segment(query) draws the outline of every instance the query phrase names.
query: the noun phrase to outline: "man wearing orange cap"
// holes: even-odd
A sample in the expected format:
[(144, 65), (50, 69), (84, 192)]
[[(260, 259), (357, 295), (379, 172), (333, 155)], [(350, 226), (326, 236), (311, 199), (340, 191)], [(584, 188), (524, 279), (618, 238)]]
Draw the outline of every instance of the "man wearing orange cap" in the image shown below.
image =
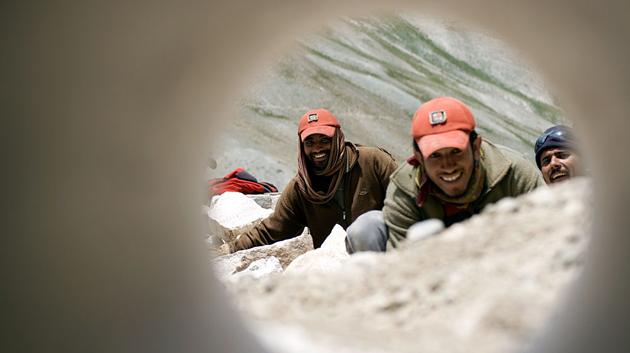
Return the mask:
[(234, 242), (223, 245), (219, 253), (227, 253), (284, 240), (301, 234), (305, 226), (309, 228), (315, 248), (320, 247), (335, 225), (339, 224), (345, 229), (358, 217), (366, 211), (382, 209), (390, 174), (396, 169), (397, 165), (391, 155), (380, 148), (360, 146), (346, 142), (338, 120), (333, 114), (324, 109), (314, 109), (301, 116), (298, 129), (299, 154), (298, 161), (298, 174), (288, 183), (279, 200), (273, 213), (252, 229), (240, 235)]
[(422, 104), (413, 116), (411, 133), (413, 137), (414, 154), (392, 174), (382, 214), (378, 212), (371, 212), (363, 216), (349, 228), (346, 243), (349, 252), (364, 251), (384, 251), (388, 248), (396, 247), (406, 238), (407, 230), (415, 223), (430, 219), (440, 219), (447, 227), (480, 212), (487, 205), (506, 197), (515, 197), (545, 184), (535, 166), (513, 151), (482, 140), (475, 130), (475, 120), (469, 108), (458, 100), (448, 97), (440, 97)]

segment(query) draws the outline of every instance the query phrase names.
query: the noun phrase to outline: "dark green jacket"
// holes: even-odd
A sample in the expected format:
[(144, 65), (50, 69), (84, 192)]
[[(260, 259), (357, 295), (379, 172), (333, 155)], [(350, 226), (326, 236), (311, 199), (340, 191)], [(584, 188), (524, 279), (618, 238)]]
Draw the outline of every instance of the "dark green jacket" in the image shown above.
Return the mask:
[[(496, 202), (505, 197), (514, 197), (528, 192), (540, 186), (545, 184), (538, 169), (534, 165), (523, 158), (516, 152), (505, 147), (500, 147), (484, 140), (481, 145), (482, 153), (481, 163), (486, 171), (484, 190), (479, 198), (471, 204), (469, 210), (474, 214), (481, 212), (486, 205)], [(419, 166), (413, 166), (404, 162), (391, 176), (383, 210), (384, 219), (389, 229), (388, 249), (395, 247), (406, 238), (406, 233), (409, 227), (417, 222), (433, 218), (444, 220), (444, 213), (442, 205), (434, 196), (428, 196), (421, 208), (417, 205), (416, 200), (419, 190), (415, 180)]]

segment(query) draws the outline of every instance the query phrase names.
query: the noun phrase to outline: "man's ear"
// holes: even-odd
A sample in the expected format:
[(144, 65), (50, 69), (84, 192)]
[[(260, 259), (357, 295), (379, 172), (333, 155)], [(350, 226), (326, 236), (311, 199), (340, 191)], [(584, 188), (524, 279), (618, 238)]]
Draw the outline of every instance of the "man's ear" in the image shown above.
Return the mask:
[(414, 150), (414, 156), (419, 163), (424, 164), (423, 157), (420, 151), (418, 150)]
[(423, 164), (423, 158), (418, 145), (416, 141), (412, 141), (413, 151), (415, 159), (422, 164)]
[(481, 155), (481, 144), (482, 140), (481, 136), (477, 136), (472, 145), (473, 149), (473, 153), (474, 157), (475, 160), (479, 160)]

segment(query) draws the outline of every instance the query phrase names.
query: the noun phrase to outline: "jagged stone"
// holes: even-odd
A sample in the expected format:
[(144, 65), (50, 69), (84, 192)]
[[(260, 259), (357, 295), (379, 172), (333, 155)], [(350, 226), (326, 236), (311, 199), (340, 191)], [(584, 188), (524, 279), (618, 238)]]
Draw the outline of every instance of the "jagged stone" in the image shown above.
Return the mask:
[(251, 195), (247, 195), (250, 199), (254, 200), (257, 204), (263, 208), (268, 209), (275, 209), (275, 207), (281, 194), (282, 193), (276, 192), (275, 193), (255, 194)]
[(320, 248), (313, 250), (301, 255), (297, 258), (286, 268), (285, 273), (291, 275), (298, 275), (303, 273), (307, 273), (311, 274), (315, 272), (330, 272), (339, 270), (349, 257), (345, 247), (346, 231), (340, 226), (336, 224), (331, 233), (326, 239)]
[(226, 242), (232, 241), (240, 234), (246, 231), (260, 222), (272, 213), (272, 210), (263, 208), (248, 196), (241, 193), (233, 192), (227, 192), (213, 197), (208, 212), (208, 234), (217, 236)]
[(252, 262), (246, 269), (235, 274), (230, 276), (229, 280), (235, 281), (246, 277), (250, 278), (257, 279), (275, 274), (279, 274), (283, 272), (283, 268), (279, 260), (274, 255), (269, 257), (263, 258)]
[(313, 241), (308, 229), (306, 229), (300, 236), (272, 244), (239, 251), (234, 253), (216, 258), (212, 260), (216, 272), (220, 278), (225, 278), (229, 276), (240, 272), (246, 269), (255, 261), (271, 257), (276, 257), (284, 270), (293, 260), (299, 256), (313, 249)]

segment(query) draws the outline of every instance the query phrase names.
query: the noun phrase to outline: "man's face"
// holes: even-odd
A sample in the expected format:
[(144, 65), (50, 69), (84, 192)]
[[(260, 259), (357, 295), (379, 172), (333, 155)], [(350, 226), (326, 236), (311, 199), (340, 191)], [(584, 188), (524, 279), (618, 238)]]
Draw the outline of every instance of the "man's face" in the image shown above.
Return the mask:
[(312, 134), (306, 138), (303, 142), (303, 146), (304, 152), (306, 156), (311, 163), (315, 170), (321, 170), (325, 169), (329, 159), (332, 142), (330, 137), (322, 134)]
[(474, 162), (477, 157), (478, 159), (481, 140), (478, 136), (472, 147), (469, 143), (464, 151), (457, 148), (443, 148), (433, 153), (423, 160), (425, 170), (429, 179), (447, 195), (453, 197), (460, 196), (466, 192), (470, 180), (474, 169)]
[(544, 179), (547, 184), (550, 184), (569, 179), (577, 175), (579, 162), (577, 157), (574, 152), (565, 148), (560, 147), (556, 148), (551, 148), (543, 152), (540, 156), (541, 171)]

